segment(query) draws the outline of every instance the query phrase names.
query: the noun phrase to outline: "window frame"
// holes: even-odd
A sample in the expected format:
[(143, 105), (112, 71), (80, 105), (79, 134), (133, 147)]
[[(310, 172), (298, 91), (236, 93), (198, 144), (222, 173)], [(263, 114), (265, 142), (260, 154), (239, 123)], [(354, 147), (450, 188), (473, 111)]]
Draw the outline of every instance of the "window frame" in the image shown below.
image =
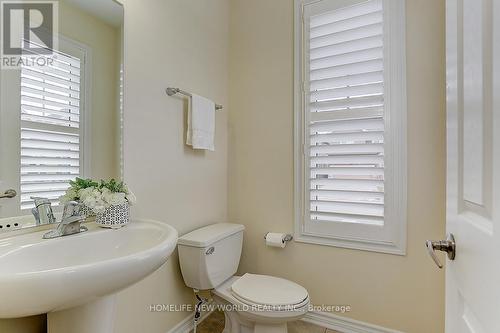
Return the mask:
[[(384, 135), (384, 171), (385, 175), (384, 208), (384, 226), (377, 226), (340, 222), (330, 222), (319, 227), (306, 218), (309, 204), (309, 189), (308, 182), (310, 170), (308, 162), (308, 147), (305, 139), (308, 127), (306, 101), (307, 93), (306, 84), (307, 70), (304, 64), (306, 45), (304, 33), (304, 11), (307, 6), (330, 0), (295, 0), (294, 45), (294, 191), (295, 223), (295, 240), (299, 242), (402, 255), (406, 255), (407, 227), (407, 118), (406, 79), (406, 49), (405, 36), (406, 32), (405, 1), (383, 0), (384, 14)], [(352, 0), (352, 4), (365, 2)]]
[[(80, 140), (80, 173), (78, 177), (87, 178), (91, 178), (91, 134), (92, 128), (91, 124), (92, 106), (91, 102), (92, 86), (92, 48), (85, 44), (72, 39), (61, 34), (58, 34), (58, 47), (57, 51), (68, 54), (73, 56), (77, 55), (81, 60), (83, 68), (81, 75), (81, 79), (80, 86), (83, 91), (83, 97), (80, 101), (80, 119), (78, 133)], [(21, 209), (20, 198), (17, 204), (20, 214), (27, 214), (32, 211), (29, 209)], [(18, 164), (19, 172), (19, 192), (21, 195), (20, 186), (21, 186), (20, 171), (21, 166), (20, 159)], [(51, 129), (52, 125), (40, 125), (41, 128)], [(19, 134), (24, 122), (19, 119)], [(60, 207), (55, 206), (54, 211), (59, 211)], [(19, 157), (21, 150), (19, 138)], [(54, 128), (57, 132), (61, 129)]]

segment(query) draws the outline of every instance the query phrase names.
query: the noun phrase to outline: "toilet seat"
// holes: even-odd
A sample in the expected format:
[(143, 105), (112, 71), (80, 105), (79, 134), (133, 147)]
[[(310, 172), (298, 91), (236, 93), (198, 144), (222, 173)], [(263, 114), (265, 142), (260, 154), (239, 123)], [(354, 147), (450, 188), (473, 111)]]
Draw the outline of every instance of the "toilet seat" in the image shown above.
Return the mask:
[(240, 301), (250, 306), (254, 307), (276, 311), (291, 311), (300, 309), (309, 303), (309, 296), (307, 290), (301, 286), (288, 280), (272, 276), (252, 274), (247, 273), (231, 284), (231, 291), (233, 296)]
[[(236, 332), (240, 333), (247, 332), (255, 332), (251, 330), (240, 330), (243, 328), (254, 327), (254, 325), (271, 325), (274, 329), (280, 325), (284, 326), (286, 331), (286, 323), (290, 321), (298, 320), (304, 316), (309, 310), (309, 296), (301, 303), (294, 306), (282, 307), (263, 308), (255, 305), (233, 292), (232, 287), (241, 277), (237, 276), (233, 276), (213, 290), (214, 299), (216, 304), (220, 306), (226, 317), (226, 325), (227, 333), (231, 333)], [(238, 289), (238, 284), (236, 284), (235, 289)]]

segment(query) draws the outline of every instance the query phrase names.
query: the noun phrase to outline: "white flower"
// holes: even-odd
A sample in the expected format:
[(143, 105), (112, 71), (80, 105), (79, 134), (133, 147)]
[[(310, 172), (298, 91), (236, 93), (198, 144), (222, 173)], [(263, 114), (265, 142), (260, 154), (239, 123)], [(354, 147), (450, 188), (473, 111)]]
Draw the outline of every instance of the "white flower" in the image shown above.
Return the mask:
[(62, 205), (70, 201), (77, 200), (78, 198), (78, 194), (76, 190), (73, 188), (71, 187), (67, 189), (65, 194), (59, 198), (59, 199)]
[(64, 195), (60, 197), (61, 203), (63, 203), (74, 200), (78, 200), (96, 213), (102, 213), (111, 206), (116, 205), (120, 205), (126, 203), (132, 205), (137, 201), (135, 196), (125, 184), (123, 192), (116, 193), (111, 191), (106, 187), (99, 188), (95, 187), (91, 187), (78, 190), (72, 187), (69, 188)]
[(108, 204), (108, 207), (112, 205), (120, 205), (126, 202), (125, 193), (114, 193), (110, 191), (106, 188), (102, 188), (102, 197), (104, 201)]
[(109, 189), (105, 188), (100, 189), (92, 188), (87, 188), (79, 191), (80, 200), (84, 203), (83, 204), (90, 208), (96, 213), (103, 213), (107, 207), (108, 208), (113, 205), (119, 205), (127, 202), (126, 195), (125, 193), (112, 193)]
[(84, 188), (86, 189), (81, 189), (79, 192), (79, 196), (82, 203), (86, 206), (90, 208), (95, 212), (97, 213), (104, 212), (104, 211), (106, 207), (105, 202), (103, 201), (101, 192), (98, 189), (94, 188)]

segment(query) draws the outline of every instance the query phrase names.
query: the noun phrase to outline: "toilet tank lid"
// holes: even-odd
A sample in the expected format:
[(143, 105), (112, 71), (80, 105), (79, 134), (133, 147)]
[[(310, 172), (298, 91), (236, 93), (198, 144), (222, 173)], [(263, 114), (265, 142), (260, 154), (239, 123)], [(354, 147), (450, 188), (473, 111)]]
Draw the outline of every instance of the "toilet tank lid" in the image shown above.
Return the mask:
[(200, 228), (182, 236), (178, 240), (178, 245), (197, 247), (202, 248), (210, 246), (214, 243), (220, 240), (230, 236), (245, 229), (244, 225), (239, 224), (225, 223), (217, 223)]

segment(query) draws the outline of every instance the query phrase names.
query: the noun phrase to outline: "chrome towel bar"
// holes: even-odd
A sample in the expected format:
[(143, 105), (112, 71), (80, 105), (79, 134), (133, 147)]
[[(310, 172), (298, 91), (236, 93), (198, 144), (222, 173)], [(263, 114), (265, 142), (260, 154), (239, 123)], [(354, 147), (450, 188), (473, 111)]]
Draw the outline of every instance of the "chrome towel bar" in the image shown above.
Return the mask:
[[(168, 96), (172, 96), (176, 94), (181, 94), (188, 97), (192, 97), (192, 94), (181, 89), (177, 88), (170, 87), (166, 89), (166, 92)], [(223, 106), (218, 104), (216, 104), (215, 107), (216, 110), (220, 110), (223, 109)]]

